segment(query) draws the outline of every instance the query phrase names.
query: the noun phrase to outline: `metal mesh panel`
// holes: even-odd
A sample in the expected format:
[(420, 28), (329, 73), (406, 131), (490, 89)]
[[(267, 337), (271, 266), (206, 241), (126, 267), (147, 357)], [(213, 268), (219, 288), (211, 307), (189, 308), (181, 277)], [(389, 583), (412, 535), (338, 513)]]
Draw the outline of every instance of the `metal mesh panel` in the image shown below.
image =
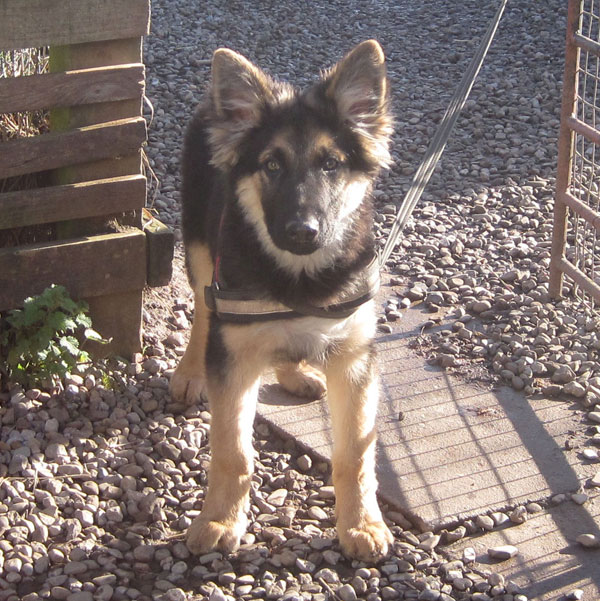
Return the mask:
[[(575, 60), (576, 85), (572, 92), (574, 101), (572, 114), (581, 122), (590, 128), (588, 132), (568, 131), (566, 127), (560, 134), (571, 136), (572, 142), (567, 190), (580, 204), (592, 210), (583, 216), (581, 211), (568, 210), (566, 225), (566, 245), (563, 256), (584, 276), (576, 281), (567, 277), (567, 288), (573, 291), (591, 305), (598, 303), (598, 299), (583, 280), (587, 278), (596, 284), (600, 284), (600, 246), (592, 212), (600, 212), (600, 6), (600, 0), (580, 0), (578, 8), (579, 16), (574, 38), (579, 51), (570, 56)], [(591, 130), (596, 130), (598, 137), (590, 136)]]

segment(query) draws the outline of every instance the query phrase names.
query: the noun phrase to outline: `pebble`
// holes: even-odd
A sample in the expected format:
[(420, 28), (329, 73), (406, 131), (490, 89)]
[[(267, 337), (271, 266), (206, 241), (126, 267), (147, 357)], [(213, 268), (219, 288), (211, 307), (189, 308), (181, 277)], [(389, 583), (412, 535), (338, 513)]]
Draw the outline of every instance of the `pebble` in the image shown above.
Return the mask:
[(462, 557), (464, 562), (469, 563), (470, 563), (475, 561), (477, 556), (476, 553), (475, 549), (471, 547), (465, 547), (463, 551)]
[(208, 598), (209, 600), (210, 601), (227, 601), (227, 597), (223, 591), (219, 588), (218, 587), (214, 587), (211, 592)]
[(586, 392), (585, 386), (580, 383), (576, 381), (572, 381), (565, 384), (563, 391), (565, 394), (573, 396), (577, 398), (581, 398), (585, 396)]
[(344, 584), (337, 589), (336, 593), (342, 601), (356, 601), (358, 597), (357, 596), (356, 592), (353, 587), (349, 584)]
[(595, 548), (600, 547), (600, 537), (594, 534), (585, 533), (577, 536), (576, 541), (581, 545), (587, 548)]
[(455, 529), (446, 533), (446, 542), (451, 543), (460, 540), (466, 535), (466, 529), (464, 526), (460, 526)]
[(17, 557), (12, 558), (8, 559), (4, 562), (4, 570), (8, 573), (19, 573), (23, 567), (23, 563), (21, 559)]
[(521, 524), (528, 520), (528, 511), (526, 507), (522, 506), (518, 506), (511, 512), (509, 517), (510, 521), (516, 524)]
[(527, 512), (531, 514), (533, 514), (538, 513), (542, 511), (542, 507), (539, 503), (531, 502), (526, 505)]
[(136, 560), (144, 563), (148, 563), (152, 561), (154, 557), (155, 549), (154, 545), (143, 544), (138, 546), (133, 549), (133, 555)]
[(485, 530), (491, 530), (495, 527), (495, 523), (492, 517), (487, 515), (482, 515), (475, 518), (475, 523), (481, 528)]
[(308, 509), (308, 514), (310, 518), (320, 521), (323, 521), (329, 519), (328, 513), (321, 508), (317, 506), (313, 506)]
[(576, 493), (571, 495), (571, 500), (577, 504), (579, 505), (583, 505), (589, 499), (588, 495), (587, 495), (583, 493)]
[(502, 546), (493, 547), (488, 549), (488, 554), (491, 558), (501, 560), (506, 560), (516, 556), (518, 552), (518, 548), (514, 546), (510, 545), (500, 545)]
[(268, 503), (276, 507), (282, 507), (287, 499), (288, 491), (285, 489), (279, 489), (272, 492), (266, 499)]
[(66, 597), (67, 601), (94, 601), (94, 597), (91, 591), (78, 591), (70, 594)]
[(425, 535), (425, 537), (418, 543), (418, 548), (428, 551), (432, 551), (438, 544), (440, 542), (441, 536), (430, 533)]
[(307, 455), (305, 454), (300, 456), (297, 460), (297, 464), (299, 469), (304, 472), (308, 472), (312, 467), (312, 459)]

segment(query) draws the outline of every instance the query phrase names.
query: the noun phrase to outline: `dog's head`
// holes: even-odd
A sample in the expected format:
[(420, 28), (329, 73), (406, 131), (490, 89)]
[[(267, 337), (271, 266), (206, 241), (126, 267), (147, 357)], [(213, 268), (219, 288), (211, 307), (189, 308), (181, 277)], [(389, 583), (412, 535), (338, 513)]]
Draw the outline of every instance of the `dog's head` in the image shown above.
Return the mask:
[(258, 231), (260, 239), (272, 254), (302, 256), (322, 255), (344, 238), (353, 227), (353, 217), (368, 193), (374, 176), (390, 159), (388, 148), (392, 122), (388, 110), (388, 87), (383, 53), (379, 44), (372, 40), (361, 43), (311, 87), (303, 92), (273, 80), (242, 56), (228, 49), (218, 49), (213, 56), (211, 94), (213, 117), (209, 130), (214, 166), (229, 173), (235, 183), (238, 199), (247, 218)]

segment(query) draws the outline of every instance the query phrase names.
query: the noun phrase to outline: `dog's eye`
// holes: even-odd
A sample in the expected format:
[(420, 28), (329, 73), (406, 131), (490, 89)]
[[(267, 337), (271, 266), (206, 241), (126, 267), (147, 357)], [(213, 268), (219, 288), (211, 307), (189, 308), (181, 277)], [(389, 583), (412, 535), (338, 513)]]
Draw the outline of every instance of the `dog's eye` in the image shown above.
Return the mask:
[(339, 160), (334, 157), (330, 157), (326, 158), (323, 164), (323, 169), (326, 171), (332, 171), (336, 170), (339, 165)]
[(277, 173), (281, 168), (279, 163), (277, 160), (273, 159), (268, 159), (264, 164), (264, 168), (268, 173), (273, 174)]

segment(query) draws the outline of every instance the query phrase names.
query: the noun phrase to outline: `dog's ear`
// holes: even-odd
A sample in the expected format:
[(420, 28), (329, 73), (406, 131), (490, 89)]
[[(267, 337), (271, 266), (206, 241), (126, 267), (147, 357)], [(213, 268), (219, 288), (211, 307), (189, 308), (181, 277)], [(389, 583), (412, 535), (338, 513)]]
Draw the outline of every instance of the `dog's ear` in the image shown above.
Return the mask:
[(211, 103), (216, 117), (208, 125), (209, 137), (212, 149), (212, 164), (223, 169), (231, 168), (239, 160), (239, 145), (246, 134), (259, 124), (262, 112), (266, 107), (283, 101), (292, 94), (289, 87), (275, 82), (261, 70), (241, 55), (229, 49), (222, 48), (215, 51), (212, 63)]
[(245, 123), (249, 125), (255, 124), (260, 115), (261, 108), (272, 99), (271, 84), (270, 79), (262, 71), (241, 55), (223, 47), (214, 52), (212, 63), (212, 99), (218, 117), (233, 121), (239, 124)]
[(384, 53), (379, 43), (374, 40), (367, 40), (354, 48), (324, 76), (325, 98), (334, 102), (338, 113), (356, 132), (371, 140), (378, 148), (373, 147), (374, 158), (380, 166), (388, 164), (390, 159), (387, 148), (391, 131), (391, 117), (388, 110), (388, 86)]

